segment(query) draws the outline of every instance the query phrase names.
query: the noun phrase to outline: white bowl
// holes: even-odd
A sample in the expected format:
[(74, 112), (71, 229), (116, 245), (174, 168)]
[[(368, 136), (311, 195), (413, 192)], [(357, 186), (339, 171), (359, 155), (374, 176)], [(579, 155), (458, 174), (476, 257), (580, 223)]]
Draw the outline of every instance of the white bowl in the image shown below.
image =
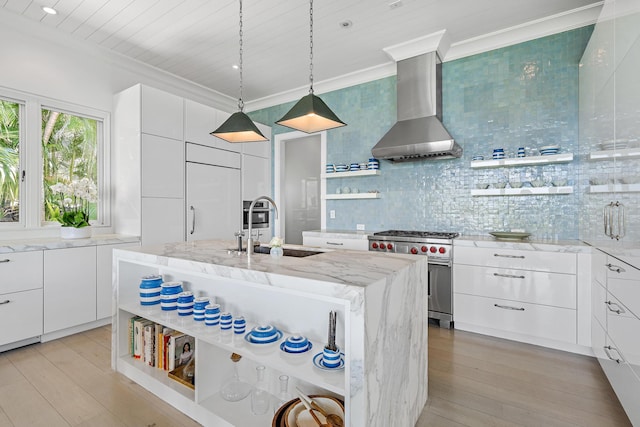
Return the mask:
[(552, 181), (552, 185), (555, 187), (561, 187), (567, 185), (567, 179), (563, 178), (564, 179), (557, 179)]
[(518, 181), (510, 181), (509, 184), (510, 187), (513, 188), (521, 188), (523, 184), (522, 182)]
[(489, 186), (489, 184), (483, 183), (477, 183), (476, 186), (477, 189), (487, 189)]
[(638, 176), (629, 176), (625, 177), (621, 177), (620, 180), (623, 184), (635, 184), (640, 182), (640, 177)]
[(545, 185), (544, 181), (540, 179), (535, 179), (537, 180), (533, 180), (529, 183), (531, 183), (532, 187), (541, 187)]
[(499, 189), (504, 189), (506, 186), (506, 182), (498, 182), (493, 184), (494, 188)]
[(595, 177), (593, 179), (592, 177), (589, 181), (591, 185), (605, 185), (609, 183), (609, 181), (607, 178)]

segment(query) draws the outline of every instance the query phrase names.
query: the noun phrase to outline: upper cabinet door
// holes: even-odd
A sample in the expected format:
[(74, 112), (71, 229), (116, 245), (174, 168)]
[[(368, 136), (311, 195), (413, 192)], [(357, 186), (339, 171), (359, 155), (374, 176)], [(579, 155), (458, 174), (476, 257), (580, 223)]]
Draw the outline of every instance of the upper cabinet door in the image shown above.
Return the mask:
[(142, 137), (142, 197), (159, 197), (182, 198), (184, 194), (184, 141), (143, 134)]
[(179, 140), (183, 140), (183, 120), (184, 102), (183, 98), (143, 85), (142, 88), (142, 132), (145, 133)]
[(218, 128), (230, 115), (212, 107), (189, 100), (185, 100), (185, 141), (192, 143), (204, 145), (209, 147), (222, 149), (235, 152), (240, 152), (242, 144), (232, 144), (209, 134)]
[(270, 140), (266, 141), (246, 143), (238, 144), (242, 146), (242, 153), (265, 158), (271, 158), (271, 127), (258, 123), (253, 122), (258, 126), (258, 129)]

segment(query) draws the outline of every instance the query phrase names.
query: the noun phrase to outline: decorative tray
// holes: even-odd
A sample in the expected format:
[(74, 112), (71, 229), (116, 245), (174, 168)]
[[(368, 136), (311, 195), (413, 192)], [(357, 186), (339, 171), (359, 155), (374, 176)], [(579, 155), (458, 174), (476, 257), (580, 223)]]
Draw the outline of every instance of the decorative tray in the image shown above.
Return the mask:
[(502, 232), (489, 232), (493, 237), (499, 240), (520, 241), (525, 239), (529, 237), (532, 233), (520, 232), (509, 232), (506, 231)]

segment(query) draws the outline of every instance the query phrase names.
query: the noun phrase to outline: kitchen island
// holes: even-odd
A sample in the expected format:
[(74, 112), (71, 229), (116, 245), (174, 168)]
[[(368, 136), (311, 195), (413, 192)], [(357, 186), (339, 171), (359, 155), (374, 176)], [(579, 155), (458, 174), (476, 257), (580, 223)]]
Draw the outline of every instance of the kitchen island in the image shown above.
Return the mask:
[[(240, 376), (253, 383), (255, 365), (265, 365), (268, 371), (269, 392), (277, 394), (277, 378), (281, 373), (290, 376), (289, 395), (294, 398), (296, 385), (308, 394), (332, 395), (344, 400), (346, 426), (362, 426), (415, 425), (427, 399), (427, 321), (426, 316), (427, 258), (402, 255), (380, 255), (368, 252), (333, 250), (319, 250), (312, 256), (274, 258), (267, 254), (252, 254), (251, 259), (230, 249), (234, 243), (227, 241), (198, 241), (114, 251), (114, 300), (112, 367), (140, 384), (206, 426), (271, 426), (273, 410), (264, 415), (252, 415), (248, 398), (234, 403), (223, 400), (218, 392), (231, 375), (233, 365), (229, 358), (234, 352), (244, 356), (238, 365)], [(285, 338), (297, 332), (308, 337), (313, 345), (312, 350), (298, 356), (280, 351), (280, 342), (264, 345), (251, 344), (243, 336), (198, 324), (191, 318), (181, 318), (173, 312), (163, 312), (158, 306), (146, 307), (140, 305), (138, 295), (141, 276), (160, 273), (166, 281), (180, 281), (196, 295), (210, 297), (235, 316), (245, 316), (248, 332), (254, 325), (271, 324), (281, 330)], [(148, 366), (130, 356), (129, 318), (139, 316), (195, 337), (195, 388), (191, 389), (168, 378), (165, 371)], [(337, 311), (336, 343), (344, 353), (344, 369), (331, 371), (319, 369), (312, 361), (327, 342), (328, 311)]]

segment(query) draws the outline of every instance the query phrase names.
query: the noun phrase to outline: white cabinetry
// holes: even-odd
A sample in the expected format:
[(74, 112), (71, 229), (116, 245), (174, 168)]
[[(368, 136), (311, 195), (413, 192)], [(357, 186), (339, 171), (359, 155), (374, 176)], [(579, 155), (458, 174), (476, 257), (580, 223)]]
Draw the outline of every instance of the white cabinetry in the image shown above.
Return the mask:
[(0, 254), (0, 315), (0, 325), (3, 325), (0, 335), (0, 352), (8, 344), (37, 337), (42, 334), (43, 270), (42, 251)]
[[(594, 273), (592, 281), (593, 297), (592, 338), (593, 350), (633, 425), (640, 424), (640, 341), (637, 334), (640, 329), (640, 270), (611, 256), (595, 251), (594, 256)], [(600, 283), (604, 276), (606, 283)]]
[(186, 206), (187, 226), (186, 235), (188, 241), (208, 239), (233, 239), (233, 233), (241, 229), (242, 225), (242, 208), (240, 188), (240, 154), (236, 153), (189, 143), (187, 147), (187, 201)]
[(89, 247), (74, 248), (45, 251), (44, 258), (44, 269), (46, 273), (44, 277), (44, 333), (49, 333), (96, 320), (96, 249), (93, 245)]
[(142, 85), (136, 85), (115, 95), (114, 100), (114, 136), (113, 141), (114, 163), (114, 220), (115, 230), (120, 233), (141, 236), (142, 244), (154, 244), (180, 240), (184, 240), (184, 157), (183, 118), (184, 102), (183, 98)]
[(456, 246), (454, 250), (453, 280), (454, 302), (454, 319), (456, 328), (558, 348), (570, 348), (566, 345), (576, 345), (578, 332), (577, 266), (577, 255), (571, 253), (549, 252), (526, 250)]
[(186, 142), (204, 145), (209, 147), (222, 149), (235, 152), (240, 152), (244, 144), (234, 143), (230, 143), (209, 134), (224, 122), (229, 115), (212, 107), (195, 102), (187, 99), (185, 102), (185, 127), (184, 138)]
[(303, 245), (308, 246), (325, 248), (336, 249), (356, 250), (367, 251), (368, 249), (368, 238), (359, 238), (339, 237), (334, 234), (327, 234), (327, 237), (313, 236), (307, 236), (303, 231)]

